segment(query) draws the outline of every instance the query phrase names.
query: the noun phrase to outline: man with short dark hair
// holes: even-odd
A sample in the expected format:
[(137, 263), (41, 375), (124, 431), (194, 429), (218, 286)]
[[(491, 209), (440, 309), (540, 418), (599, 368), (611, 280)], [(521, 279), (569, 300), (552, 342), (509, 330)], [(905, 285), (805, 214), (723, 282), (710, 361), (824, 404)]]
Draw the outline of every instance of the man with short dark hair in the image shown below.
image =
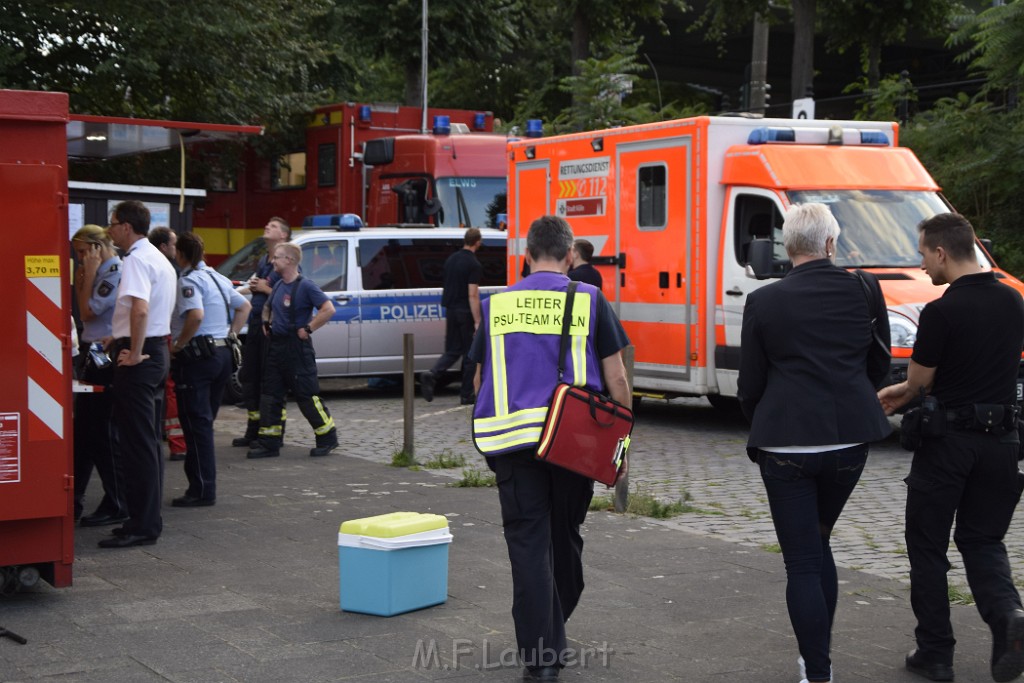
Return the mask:
[(573, 261), (572, 269), (568, 273), (569, 280), (584, 282), (601, 289), (603, 285), (603, 279), (600, 273), (590, 262), (593, 256), (594, 246), (590, 241), (583, 239), (575, 239), (572, 249)]
[(882, 389), (878, 396), (888, 415), (926, 393), (931, 394), (923, 406), (938, 402), (938, 408), (928, 411), (931, 425), (945, 424), (923, 435), (915, 452), (907, 482), (906, 542), (911, 571), (911, 605), (918, 621), (915, 633), (918, 648), (906, 657), (906, 669), (933, 681), (953, 681), (954, 637), (950, 617), (947, 577), (949, 535), (955, 519), (954, 541), (962, 556), (968, 580), (979, 612), (993, 634), (991, 673), (995, 681), (1011, 681), (1024, 671), (1024, 611), (1012, 577), (1004, 539), (1024, 484), (1017, 465), (1020, 451), (1017, 429), (1016, 385), (1024, 343), (1024, 305), (1021, 295), (981, 267), (976, 257), (974, 229), (963, 216), (946, 212), (924, 221), (918, 228), (922, 267), (935, 285), (950, 285), (940, 298), (926, 305), (920, 314), (918, 333), (905, 382)]
[(481, 312), (479, 288), (483, 273), (482, 266), (475, 255), (482, 244), (482, 234), (478, 228), (469, 228), (464, 235), (464, 247), (446, 259), (443, 269), (443, 283), (442, 304), (445, 308), (446, 322), (445, 351), (430, 371), (421, 374), (420, 380), (423, 397), (429, 402), (433, 400), (437, 376), (447, 370), (461, 357), (462, 363), (461, 403), (466, 406), (474, 403), (473, 378), (475, 374), (475, 366), (466, 355), (472, 342), (474, 332), (479, 324)]
[(102, 548), (121, 548), (155, 543), (162, 530), (161, 508), (163, 487), (163, 466), (160, 454), (162, 403), (169, 363), (167, 337), (170, 333), (170, 320), (175, 300), (175, 272), (165, 256), (146, 239), (150, 218), (149, 210), (139, 201), (125, 201), (114, 207), (108, 232), (113, 242), (125, 255), (112, 322), (113, 347), (115, 364), (113, 414), (119, 430), (129, 521), (114, 530), (113, 536), (98, 542)]

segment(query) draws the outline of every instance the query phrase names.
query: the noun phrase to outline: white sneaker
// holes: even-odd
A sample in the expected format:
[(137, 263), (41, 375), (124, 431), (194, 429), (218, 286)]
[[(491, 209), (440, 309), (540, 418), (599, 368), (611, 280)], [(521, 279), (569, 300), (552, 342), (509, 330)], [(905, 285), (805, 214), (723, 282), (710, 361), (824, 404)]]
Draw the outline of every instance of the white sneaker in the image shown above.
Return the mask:
[[(799, 683), (809, 683), (806, 677), (805, 661), (802, 656), (799, 656), (797, 661), (800, 673), (802, 679)], [(830, 683), (834, 683), (834, 679), (832, 677), (832, 667), (830, 666)]]

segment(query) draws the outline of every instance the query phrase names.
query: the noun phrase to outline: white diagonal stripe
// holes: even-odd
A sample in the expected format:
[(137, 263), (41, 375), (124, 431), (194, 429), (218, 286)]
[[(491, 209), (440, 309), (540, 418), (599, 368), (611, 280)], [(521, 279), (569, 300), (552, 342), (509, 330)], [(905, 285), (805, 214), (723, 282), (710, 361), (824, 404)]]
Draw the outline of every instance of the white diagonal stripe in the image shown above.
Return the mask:
[(60, 277), (35, 277), (27, 279), (33, 284), (59, 308), (61, 305), (61, 281)]
[(28, 409), (33, 413), (56, 434), (59, 438), (63, 438), (63, 406), (58, 402), (29, 376), (28, 381)]
[(63, 354), (60, 338), (40, 322), (31, 312), (26, 312), (27, 330), (27, 343), (48, 361), (59, 373), (63, 374)]

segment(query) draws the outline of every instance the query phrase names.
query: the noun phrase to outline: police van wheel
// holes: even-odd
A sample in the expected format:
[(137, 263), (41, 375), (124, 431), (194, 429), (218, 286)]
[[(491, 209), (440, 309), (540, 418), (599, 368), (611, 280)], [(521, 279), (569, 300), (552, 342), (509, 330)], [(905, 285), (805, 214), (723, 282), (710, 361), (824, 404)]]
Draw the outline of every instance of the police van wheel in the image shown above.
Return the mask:
[(243, 399), (243, 395), (241, 383), (238, 376), (237, 370), (231, 374), (225, 387), (222, 404), (234, 405), (240, 403)]

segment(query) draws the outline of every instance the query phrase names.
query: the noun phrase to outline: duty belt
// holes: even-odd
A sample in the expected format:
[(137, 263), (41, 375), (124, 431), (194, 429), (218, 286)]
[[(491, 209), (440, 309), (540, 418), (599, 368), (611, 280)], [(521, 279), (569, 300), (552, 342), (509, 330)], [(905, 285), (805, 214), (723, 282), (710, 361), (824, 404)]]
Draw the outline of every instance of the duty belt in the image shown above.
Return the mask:
[(1017, 405), (986, 404), (974, 404), (945, 410), (946, 425), (950, 427), (963, 430), (1002, 433), (1015, 429), (1018, 411)]

